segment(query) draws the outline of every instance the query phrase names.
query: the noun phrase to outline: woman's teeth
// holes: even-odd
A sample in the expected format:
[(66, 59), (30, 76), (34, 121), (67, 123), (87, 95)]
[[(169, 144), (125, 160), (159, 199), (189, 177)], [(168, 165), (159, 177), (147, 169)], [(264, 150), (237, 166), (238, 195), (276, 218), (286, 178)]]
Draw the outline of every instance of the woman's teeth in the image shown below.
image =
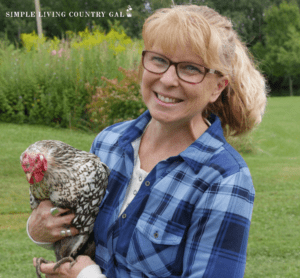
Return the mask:
[(176, 103), (180, 101), (177, 99), (165, 97), (158, 94), (157, 93), (157, 98), (163, 102), (168, 103)]

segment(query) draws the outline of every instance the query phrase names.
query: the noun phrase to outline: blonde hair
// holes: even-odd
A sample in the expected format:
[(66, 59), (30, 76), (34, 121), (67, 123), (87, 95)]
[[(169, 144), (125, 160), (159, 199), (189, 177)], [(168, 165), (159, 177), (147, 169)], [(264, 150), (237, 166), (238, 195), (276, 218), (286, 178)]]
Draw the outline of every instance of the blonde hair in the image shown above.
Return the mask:
[(159, 45), (165, 53), (172, 52), (179, 46), (184, 48), (189, 47), (191, 51), (202, 59), (207, 67), (217, 70), (228, 79), (229, 83), (215, 102), (209, 104), (203, 113), (203, 117), (208, 117), (212, 112), (220, 118), (225, 136), (231, 135), (236, 136), (251, 130), (254, 126), (260, 122), (265, 109), (267, 92), (265, 80), (261, 73), (257, 70), (252, 57), (246, 47), (240, 40), (237, 34), (232, 27), (232, 22), (212, 9), (205, 6), (187, 5), (181, 5), (170, 8), (160, 9), (150, 16), (145, 22), (143, 28), (143, 36), (145, 48), (150, 50), (154, 44)]

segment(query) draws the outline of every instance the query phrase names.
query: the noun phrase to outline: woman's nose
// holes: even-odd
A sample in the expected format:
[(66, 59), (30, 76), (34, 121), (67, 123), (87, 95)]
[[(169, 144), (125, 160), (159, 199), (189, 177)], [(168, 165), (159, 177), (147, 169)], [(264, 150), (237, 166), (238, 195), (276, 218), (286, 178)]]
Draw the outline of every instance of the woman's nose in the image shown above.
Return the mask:
[(179, 78), (178, 78), (175, 65), (171, 65), (165, 73), (163, 73), (162, 77), (160, 79), (165, 85), (170, 86), (178, 86), (179, 82)]

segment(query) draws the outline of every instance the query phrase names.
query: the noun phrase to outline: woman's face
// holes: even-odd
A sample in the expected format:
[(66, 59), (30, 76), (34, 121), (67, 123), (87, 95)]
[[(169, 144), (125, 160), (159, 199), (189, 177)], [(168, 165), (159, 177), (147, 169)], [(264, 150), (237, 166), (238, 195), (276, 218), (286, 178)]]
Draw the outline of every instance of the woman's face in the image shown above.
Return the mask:
[[(163, 123), (169, 123), (192, 124), (194, 120), (196, 122), (203, 121), (202, 116), (202, 112), (210, 102), (214, 102), (218, 97), (224, 88), (225, 84), (224, 77), (220, 77), (214, 74), (207, 73), (203, 81), (197, 84), (190, 84), (178, 78), (174, 64), (165, 73), (159, 74), (151, 73), (144, 68), (141, 87), (143, 99), (150, 112), (151, 116), (156, 120)], [(189, 48), (182, 49), (178, 47), (175, 52), (163, 52), (160, 47), (155, 47), (147, 50), (156, 52), (165, 56), (174, 62), (190, 62), (204, 65), (203, 60), (191, 52)]]

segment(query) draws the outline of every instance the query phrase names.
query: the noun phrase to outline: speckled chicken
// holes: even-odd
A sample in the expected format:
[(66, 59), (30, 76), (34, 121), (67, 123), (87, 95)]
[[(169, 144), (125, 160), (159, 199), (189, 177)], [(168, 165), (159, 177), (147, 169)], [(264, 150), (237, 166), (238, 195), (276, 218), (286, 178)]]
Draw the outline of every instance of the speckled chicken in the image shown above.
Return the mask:
[[(94, 257), (95, 249), (93, 238), (93, 228), (96, 217), (99, 210), (99, 206), (104, 196), (108, 181), (109, 169), (96, 155), (76, 149), (71, 146), (60, 141), (52, 140), (42, 140), (31, 145), (21, 154), (20, 161), (23, 169), (26, 175), (27, 180), (30, 184), (30, 204), (32, 209), (36, 208), (42, 200), (49, 199), (55, 207), (72, 209), (70, 210), (76, 215), (71, 224), (79, 230), (78, 236), (66, 237), (54, 244), (57, 263), (55, 267), (66, 261), (73, 261), (79, 255), (88, 255), (93, 258)], [(37, 268), (37, 276), (41, 278), (40, 271), (40, 262), (48, 262), (42, 258), (39, 258)]]

